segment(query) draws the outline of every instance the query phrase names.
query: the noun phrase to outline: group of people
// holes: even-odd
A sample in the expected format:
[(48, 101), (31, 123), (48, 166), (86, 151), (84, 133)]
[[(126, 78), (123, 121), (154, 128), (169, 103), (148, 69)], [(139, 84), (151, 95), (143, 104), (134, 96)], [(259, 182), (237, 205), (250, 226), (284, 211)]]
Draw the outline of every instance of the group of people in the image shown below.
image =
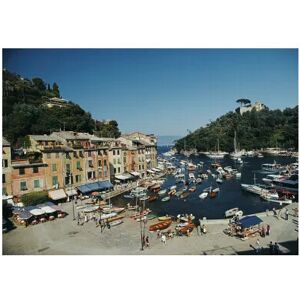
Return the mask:
[(260, 230), (260, 236), (264, 238), (265, 236), (269, 236), (270, 234), (270, 226), (268, 223), (266, 227), (263, 225)]

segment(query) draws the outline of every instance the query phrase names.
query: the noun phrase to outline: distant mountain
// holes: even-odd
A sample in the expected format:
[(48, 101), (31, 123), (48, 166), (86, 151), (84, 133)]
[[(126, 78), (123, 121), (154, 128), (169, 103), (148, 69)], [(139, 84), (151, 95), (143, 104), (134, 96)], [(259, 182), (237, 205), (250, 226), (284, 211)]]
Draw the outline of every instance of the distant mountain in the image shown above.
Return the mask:
[(158, 136), (158, 146), (163, 146), (174, 145), (176, 140), (180, 139), (182, 137), (180, 136)]

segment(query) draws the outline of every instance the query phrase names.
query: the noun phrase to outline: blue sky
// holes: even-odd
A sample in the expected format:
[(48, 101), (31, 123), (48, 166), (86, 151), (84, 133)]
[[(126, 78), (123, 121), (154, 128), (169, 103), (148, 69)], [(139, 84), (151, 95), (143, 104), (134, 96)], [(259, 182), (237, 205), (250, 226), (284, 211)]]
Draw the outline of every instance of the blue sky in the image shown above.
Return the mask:
[(236, 100), (240, 98), (248, 98), (254, 102), (260, 100), (272, 109), (278, 108), (293, 107), (298, 104), (298, 51), (294, 49), (17, 49), (5, 49), (3, 53), (3, 67), (26, 78), (39, 77), (52, 84), (54, 81), (58, 83), (62, 97), (77, 103), (98, 119), (114, 119), (118, 121), (121, 132), (128, 132), (138, 130), (159, 135), (185, 135), (188, 129), (192, 131), (225, 113), (233, 110), (237, 107)]

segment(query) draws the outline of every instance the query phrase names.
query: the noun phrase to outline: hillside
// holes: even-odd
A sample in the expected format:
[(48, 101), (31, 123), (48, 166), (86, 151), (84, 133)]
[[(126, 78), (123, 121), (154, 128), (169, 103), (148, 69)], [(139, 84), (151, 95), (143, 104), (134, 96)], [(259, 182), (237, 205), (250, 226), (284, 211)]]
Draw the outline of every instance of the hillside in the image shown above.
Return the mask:
[[(87, 112), (77, 104), (61, 99), (58, 84), (53, 82), (52, 86), (46, 83), (40, 78), (25, 79), (18, 75), (3, 69), (3, 135), (16, 147), (23, 145), (25, 136), (29, 134), (45, 134), (61, 129), (94, 133), (99, 136), (108, 137), (117, 137), (121, 135), (116, 121), (105, 122), (94, 120), (89, 112)], [(53, 99), (62, 105), (52, 105)]]
[(248, 150), (255, 149), (259, 149), (269, 147), (274, 147), (293, 148), (298, 149), (298, 106), (292, 108), (287, 108), (283, 110), (272, 110), (266, 109), (258, 112), (254, 110), (241, 115), (234, 112), (230, 112), (220, 117), (206, 126), (198, 129), (192, 133), (181, 139), (177, 140), (175, 147), (180, 152), (186, 145), (186, 150), (195, 149), (199, 151), (208, 151), (215, 150), (219, 138), (220, 150), (229, 152), (233, 151), (234, 130), (237, 132), (237, 141), (239, 148)]

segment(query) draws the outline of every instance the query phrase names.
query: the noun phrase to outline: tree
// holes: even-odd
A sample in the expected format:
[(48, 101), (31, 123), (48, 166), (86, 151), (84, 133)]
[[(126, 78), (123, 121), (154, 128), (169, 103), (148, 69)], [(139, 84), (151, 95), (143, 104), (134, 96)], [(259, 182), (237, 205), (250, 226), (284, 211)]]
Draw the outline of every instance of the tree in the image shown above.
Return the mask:
[(240, 103), (241, 107), (243, 105), (249, 104), (252, 102), (248, 99), (242, 99), (244, 98), (236, 100), (237, 103)]
[(55, 96), (56, 97), (60, 98), (58, 97), (60, 97), (60, 93), (59, 88), (56, 82), (54, 82), (53, 85), (52, 89)]
[(33, 77), (32, 81), (35, 87), (42, 91), (45, 91), (46, 90), (46, 86), (44, 82), (41, 78), (36, 78), (38, 77), (34, 78)]
[(51, 91), (51, 88), (49, 82), (47, 85), (47, 90), (50, 91)]

